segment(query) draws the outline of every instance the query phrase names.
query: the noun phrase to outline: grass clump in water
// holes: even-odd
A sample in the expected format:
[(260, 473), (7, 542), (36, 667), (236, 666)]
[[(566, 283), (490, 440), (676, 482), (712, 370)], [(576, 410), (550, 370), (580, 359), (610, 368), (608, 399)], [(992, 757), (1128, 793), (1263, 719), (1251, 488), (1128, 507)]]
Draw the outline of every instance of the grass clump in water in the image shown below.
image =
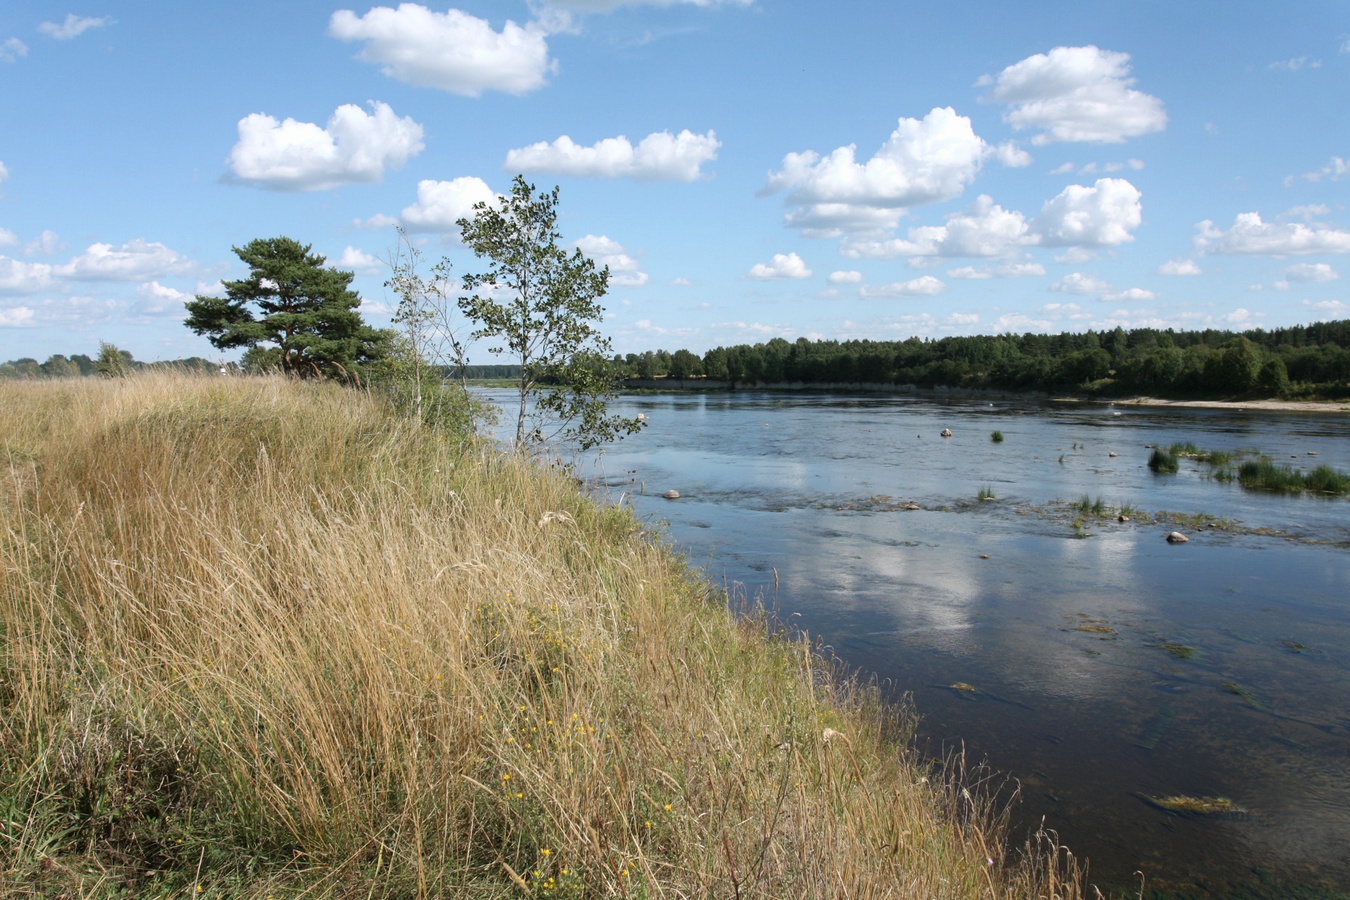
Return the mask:
[(1350, 475), (1324, 465), (1306, 473), (1299, 469), (1285, 465), (1277, 465), (1268, 459), (1246, 461), (1238, 468), (1238, 480), (1243, 488), (1275, 492), (1298, 493), (1306, 491), (1336, 495), (1350, 493)]
[(575, 888), (576, 896), (1083, 896), (1072, 860), (1046, 835), (1035, 838), (1023, 863), (1005, 852), (1006, 820), (989, 804), (921, 763), (908, 748), (913, 720), (761, 615), (739, 616), (673, 552), (645, 538), (631, 513), (588, 502), (564, 472), (396, 418), (378, 399), (330, 384), (160, 375), (0, 384), (0, 438), (6, 446), (0, 514), (0, 885), (41, 896), (379, 896), (491, 898)]
[(985, 486), (980, 488), (977, 496), (980, 501), (991, 501), (997, 499), (994, 490), (989, 486)]
[(1000, 443), (1004, 441), (1004, 436), (1002, 432), (998, 430), (994, 430), (991, 434), (991, 441), (995, 443)]
[(1147, 464), (1150, 469), (1156, 473), (1173, 474), (1177, 473), (1179, 469), (1179, 464), (1177, 456), (1170, 452), (1161, 448), (1154, 448)]

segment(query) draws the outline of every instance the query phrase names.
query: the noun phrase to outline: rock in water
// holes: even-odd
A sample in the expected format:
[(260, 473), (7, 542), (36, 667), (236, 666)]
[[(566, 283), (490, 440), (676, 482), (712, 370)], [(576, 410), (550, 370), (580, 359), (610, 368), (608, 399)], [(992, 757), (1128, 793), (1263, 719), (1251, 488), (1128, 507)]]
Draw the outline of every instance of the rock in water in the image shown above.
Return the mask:
[(680, 493), (676, 490), (671, 489), (665, 492), (660, 496), (665, 497), (663, 498), (672, 500), (680, 498)]
[(1170, 543), (1184, 543), (1189, 541), (1189, 538), (1180, 532), (1174, 531), (1167, 535), (1166, 540)]

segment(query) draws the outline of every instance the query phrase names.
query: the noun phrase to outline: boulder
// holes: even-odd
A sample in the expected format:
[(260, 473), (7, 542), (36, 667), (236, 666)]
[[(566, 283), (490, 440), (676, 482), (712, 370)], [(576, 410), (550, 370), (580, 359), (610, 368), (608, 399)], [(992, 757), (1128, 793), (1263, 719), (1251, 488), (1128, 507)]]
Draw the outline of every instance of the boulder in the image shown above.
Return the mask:
[(1177, 531), (1173, 531), (1166, 536), (1166, 540), (1170, 543), (1184, 543), (1189, 541), (1189, 538), (1185, 535)]
[(668, 490), (661, 495), (664, 499), (674, 500), (680, 498), (680, 494), (677, 490)]
[(945, 428), (940, 432), (940, 436), (945, 438), (949, 438), (953, 436), (952, 432), (949, 428)]

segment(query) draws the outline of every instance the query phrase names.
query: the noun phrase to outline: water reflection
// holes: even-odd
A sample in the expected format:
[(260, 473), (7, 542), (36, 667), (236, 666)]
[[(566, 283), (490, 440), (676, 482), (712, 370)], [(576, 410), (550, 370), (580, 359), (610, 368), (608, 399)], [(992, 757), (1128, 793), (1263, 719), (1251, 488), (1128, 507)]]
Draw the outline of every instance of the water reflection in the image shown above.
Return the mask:
[[(715, 579), (770, 601), (851, 663), (910, 693), (923, 719), (922, 738), (935, 753), (958, 743), (1020, 779), (1026, 823), (1050, 822), (1078, 855), (1090, 856), (1095, 880), (1134, 893), (1141, 868), (1148, 888), (1202, 896), (1286, 896), (1294, 891), (1350, 890), (1350, 610), (1350, 502), (1254, 493), (1210, 479), (1204, 466), (1185, 464), (1176, 476), (1156, 476), (1147, 469), (1148, 446), (1188, 440), (1209, 450), (1258, 448), (1279, 461), (1319, 463), (1350, 470), (1350, 417), (1188, 410), (930, 401), (896, 398), (723, 394), (624, 398), (622, 411), (648, 415), (649, 429), (581, 462), (582, 473), (630, 502)], [(1267, 535), (1188, 527), (1191, 543), (1173, 547), (1162, 538), (1174, 526), (1089, 517), (1078, 538), (1067, 505), (1085, 497), (1107, 504), (1236, 520)], [(1247, 813), (1215, 818), (1175, 816), (1140, 799), (1178, 794), (1232, 797)], [(673, 504), (655, 496), (672, 487), (683, 495)], [(992, 489), (998, 500), (977, 501), (981, 488)], [(957, 681), (977, 687), (974, 693), (949, 689)]]

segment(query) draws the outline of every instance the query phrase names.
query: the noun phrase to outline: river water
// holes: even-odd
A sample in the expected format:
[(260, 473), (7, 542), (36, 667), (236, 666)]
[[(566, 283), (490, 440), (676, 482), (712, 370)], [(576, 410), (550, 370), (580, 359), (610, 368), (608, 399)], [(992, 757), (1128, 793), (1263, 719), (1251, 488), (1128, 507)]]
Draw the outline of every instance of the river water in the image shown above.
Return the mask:
[[(1179, 474), (1158, 476), (1146, 468), (1151, 446), (1189, 440), (1202, 449), (1262, 453), (1284, 464), (1350, 469), (1350, 413), (1296, 414), (1080, 404), (753, 392), (624, 396), (612, 408), (648, 418), (645, 430), (582, 460), (577, 471), (613, 501), (626, 503), (721, 585), (764, 603), (829, 647), (840, 659), (909, 695), (920, 717), (920, 747), (936, 756), (957, 747), (1020, 784), (1017, 823), (1022, 832), (1044, 821), (1077, 856), (1089, 859), (1091, 879), (1109, 893), (1209, 897), (1350, 896), (1350, 500), (1258, 493), (1212, 478), (1208, 466), (1183, 460)], [(1217, 814), (1169, 812), (1148, 800), (1177, 796), (1227, 799), (1240, 808)], [(1188, 543), (1167, 543), (1174, 529), (1189, 535)]]

